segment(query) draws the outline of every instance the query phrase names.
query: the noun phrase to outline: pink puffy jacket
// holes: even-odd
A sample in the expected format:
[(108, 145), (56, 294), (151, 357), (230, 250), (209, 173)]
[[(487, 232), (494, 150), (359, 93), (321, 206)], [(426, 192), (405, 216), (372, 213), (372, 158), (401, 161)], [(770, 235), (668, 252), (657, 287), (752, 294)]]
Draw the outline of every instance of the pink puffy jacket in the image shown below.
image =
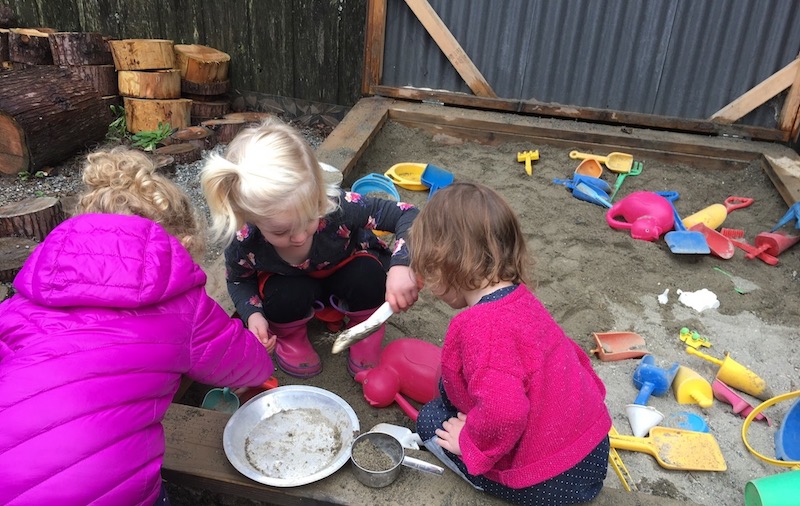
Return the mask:
[(239, 321), (231, 318), (204, 290), (206, 277), (178, 241), (153, 222), (134, 216), (108, 215), (79, 215), (60, 224), (33, 252), (14, 282), (17, 294), (0, 305), (0, 504), (22, 505), (153, 504), (159, 494), (165, 439), (161, 422), (184, 374), (201, 383), (236, 387), (259, 385), (270, 377), (274, 367), (264, 347)]

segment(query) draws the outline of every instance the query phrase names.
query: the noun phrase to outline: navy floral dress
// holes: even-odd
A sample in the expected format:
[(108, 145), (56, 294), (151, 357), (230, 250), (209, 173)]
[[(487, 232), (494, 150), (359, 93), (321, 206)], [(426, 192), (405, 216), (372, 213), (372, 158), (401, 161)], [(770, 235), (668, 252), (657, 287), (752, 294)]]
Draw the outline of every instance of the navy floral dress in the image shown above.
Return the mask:
[[(271, 244), (266, 241), (257, 227), (248, 223), (236, 235), (236, 239), (225, 249), (226, 277), (228, 290), (239, 316), (245, 321), (254, 313), (260, 311), (262, 306), (258, 285), (258, 273), (278, 274), (285, 276), (309, 276), (316, 272), (331, 269), (355, 254), (370, 254), (379, 260), (386, 269), (395, 265), (409, 265), (410, 259), (406, 242), (409, 229), (419, 210), (411, 204), (385, 199), (367, 197), (357, 193), (341, 190), (339, 198), (339, 208), (321, 219), (313, 240), (308, 259), (298, 265), (292, 265), (281, 258)], [(396, 235), (393, 249), (376, 235), (373, 230), (392, 232)]]

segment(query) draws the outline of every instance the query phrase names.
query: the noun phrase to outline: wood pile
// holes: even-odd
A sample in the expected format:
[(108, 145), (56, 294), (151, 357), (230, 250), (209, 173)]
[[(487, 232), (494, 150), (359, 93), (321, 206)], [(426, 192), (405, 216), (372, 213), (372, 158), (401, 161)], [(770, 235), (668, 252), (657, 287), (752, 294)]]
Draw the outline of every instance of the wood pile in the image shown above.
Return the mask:
[(99, 33), (95, 32), (56, 32), (49, 34), (49, 42), (54, 64), (70, 72), (87, 83), (99, 93), (104, 103), (108, 106), (119, 103), (117, 76), (108, 40)]
[(226, 53), (210, 47), (196, 44), (179, 44), (174, 46), (176, 67), (180, 71), (181, 81), (181, 89), (184, 97), (192, 100), (192, 124), (197, 125), (204, 121), (222, 117), (230, 111), (230, 102), (227, 97), (230, 86), (228, 75), (230, 56)]
[(0, 161), (0, 173), (14, 175), (23, 172), (35, 172), (59, 163), (76, 152), (103, 139), (111, 119), (111, 112), (94, 89), (70, 72), (53, 65), (41, 65), (12, 71), (0, 72)]
[(123, 97), (127, 128), (130, 133), (157, 130), (160, 124), (168, 124), (175, 130), (190, 126), (192, 100), (180, 97), (180, 75), (175, 69), (175, 55), (172, 41), (159, 39), (125, 39), (109, 41), (118, 77), (119, 92)]

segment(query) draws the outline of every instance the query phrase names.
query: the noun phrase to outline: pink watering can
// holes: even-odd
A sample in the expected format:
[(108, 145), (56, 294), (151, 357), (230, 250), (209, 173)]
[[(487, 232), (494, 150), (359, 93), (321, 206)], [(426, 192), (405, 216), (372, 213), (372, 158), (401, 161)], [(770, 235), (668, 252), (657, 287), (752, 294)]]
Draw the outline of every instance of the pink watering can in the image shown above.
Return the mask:
[[(663, 234), (673, 229), (674, 223), (674, 215), (671, 204), (667, 199), (662, 196), (652, 192), (641, 191), (632, 193), (613, 205), (606, 213), (606, 220), (612, 228), (630, 230), (631, 236), (635, 239), (649, 241), (655, 241)], [(625, 221), (618, 220), (621, 216)]]
[(379, 363), (375, 368), (359, 372), (355, 375), (355, 380), (362, 384), (364, 396), (371, 406), (380, 408), (387, 407), (396, 401), (406, 415), (416, 422), (419, 411), (404, 396), (423, 404), (429, 402), (438, 396), (438, 385), (441, 374), (441, 350), (437, 345), (413, 338), (401, 338), (391, 342), (382, 351)]

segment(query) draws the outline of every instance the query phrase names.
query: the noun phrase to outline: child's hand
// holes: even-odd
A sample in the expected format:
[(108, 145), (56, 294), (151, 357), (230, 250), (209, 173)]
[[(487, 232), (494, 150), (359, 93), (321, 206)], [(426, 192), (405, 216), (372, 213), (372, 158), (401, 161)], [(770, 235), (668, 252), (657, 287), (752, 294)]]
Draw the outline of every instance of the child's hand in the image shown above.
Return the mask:
[(390, 268), (387, 275), (386, 288), (386, 300), (391, 305), (392, 309), (395, 313), (405, 311), (409, 308), (417, 301), (418, 297), (419, 289), (416, 277), (409, 267), (397, 265)]
[(451, 418), (443, 423), (443, 429), (437, 429), (435, 432), (437, 436), (437, 443), (443, 448), (456, 455), (461, 455), (459, 440), (460, 433), (465, 424), (467, 417), (464, 413), (459, 412), (456, 417)]
[(265, 347), (268, 353), (272, 353), (275, 348), (277, 340), (276, 336), (269, 333), (268, 323), (262, 313), (253, 313), (248, 319), (247, 325), (249, 330), (254, 333), (259, 340)]

